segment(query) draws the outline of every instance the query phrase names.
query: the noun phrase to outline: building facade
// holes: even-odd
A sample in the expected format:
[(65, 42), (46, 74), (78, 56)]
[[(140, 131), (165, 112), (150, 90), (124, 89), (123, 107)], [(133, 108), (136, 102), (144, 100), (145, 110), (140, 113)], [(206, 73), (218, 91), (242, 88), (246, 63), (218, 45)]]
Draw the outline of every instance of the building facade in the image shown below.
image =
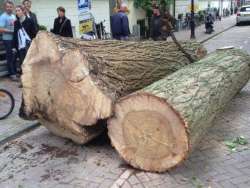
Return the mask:
[[(50, 30), (53, 26), (54, 19), (57, 15), (56, 9), (59, 5), (65, 7), (66, 11), (66, 16), (71, 20), (72, 24), (73, 31), (75, 36), (79, 38), (79, 18), (77, 6), (77, 0), (32, 0), (32, 11), (36, 13), (40, 24), (46, 26)], [(115, 4), (110, 0), (92, 0), (91, 8), (90, 12), (91, 12), (94, 18), (96, 23), (101, 23), (99, 22), (104, 21), (105, 30), (110, 33), (110, 17)], [(127, 0), (128, 7), (130, 11), (128, 15), (130, 24), (131, 31), (133, 31), (133, 25), (137, 24), (137, 20), (144, 19), (146, 16), (144, 10), (134, 8), (133, 4), (133, 0)]]
[[(52, 29), (54, 20), (57, 16), (56, 8), (59, 6), (65, 7), (66, 11), (66, 15), (71, 21), (74, 34), (77, 37), (79, 37), (79, 18), (77, 6), (77, 0), (32, 0), (32, 11), (36, 13), (38, 18), (39, 24), (46, 26), (48, 30)], [(105, 21), (104, 25), (107, 32), (110, 33), (110, 17), (113, 13), (113, 9), (115, 5), (116, 0), (91, 0), (92, 2), (91, 12), (94, 17), (96, 23), (100, 23), (101, 21)], [(147, 26), (146, 15), (145, 11), (141, 9), (135, 9), (133, 0), (122, 0), (128, 5), (129, 11), (128, 17), (130, 25), (130, 31), (133, 33), (136, 27), (134, 27), (140, 25), (139, 30), (142, 28)], [(208, 7), (220, 9), (221, 13), (224, 8), (228, 8), (230, 10), (231, 6), (235, 6), (237, 0), (194, 0), (195, 2), (196, 12), (207, 9)], [(179, 14), (185, 14), (190, 12), (191, 0), (174, 0), (170, 8), (171, 13), (177, 18)], [(14, 0), (15, 4), (20, 4), (22, 0)], [(0, 0), (1, 5), (4, 0)]]
[[(194, 0), (196, 12), (203, 10), (205, 10), (208, 8), (215, 8), (220, 10), (220, 13), (224, 12), (223, 11), (223, 9), (231, 9), (231, 6), (234, 10), (235, 5), (236, 7), (237, 1), (235, 0)], [(190, 12), (191, 2), (191, 0), (175, 0), (175, 16), (177, 19), (178, 15), (179, 14), (185, 14)]]

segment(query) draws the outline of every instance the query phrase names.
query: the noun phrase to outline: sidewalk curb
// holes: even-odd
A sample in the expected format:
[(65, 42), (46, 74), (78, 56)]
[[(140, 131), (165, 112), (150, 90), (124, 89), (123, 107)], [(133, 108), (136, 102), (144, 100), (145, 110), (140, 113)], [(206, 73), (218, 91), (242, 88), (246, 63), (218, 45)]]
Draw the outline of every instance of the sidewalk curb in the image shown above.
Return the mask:
[(41, 124), (38, 122), (33, 122), (35, 123), (31, 123), (31, 125), (29, 127), (17, 132), (14, 134), (0, 141), (0, 145), (2, 145), (21, 136), (26, 133), (34, 130), (40, 126)]
[(235, 25), (231, 25), (233, 26), (228, 26), (230, 27), (226, 28), (223, 30), (219, 32), (214, 34), (215, 35), (212, 35), (209, 37), (200, 41), (197, 42), (204, 43), (213, 38), (221, 34), (222, 33), (227, 31), (234, 27), (235, 27)]

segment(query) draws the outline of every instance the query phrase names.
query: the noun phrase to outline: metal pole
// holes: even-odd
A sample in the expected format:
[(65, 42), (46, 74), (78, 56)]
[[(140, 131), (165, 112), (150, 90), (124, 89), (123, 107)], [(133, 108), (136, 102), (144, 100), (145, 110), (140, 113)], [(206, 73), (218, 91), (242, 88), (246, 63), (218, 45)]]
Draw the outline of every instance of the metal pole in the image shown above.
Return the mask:
[(193, 39), (195, 39), (195, 26), (194, 11), (194, 0), (191, 0), (191, 21), (190, 22), (191, 34), (190, 38)]
[(174, 18), (177, 16), (175, 15), (176, 13), (175, 8), (176, 10), (176, 0), (174, 0), (173, 3), (173, 14)]

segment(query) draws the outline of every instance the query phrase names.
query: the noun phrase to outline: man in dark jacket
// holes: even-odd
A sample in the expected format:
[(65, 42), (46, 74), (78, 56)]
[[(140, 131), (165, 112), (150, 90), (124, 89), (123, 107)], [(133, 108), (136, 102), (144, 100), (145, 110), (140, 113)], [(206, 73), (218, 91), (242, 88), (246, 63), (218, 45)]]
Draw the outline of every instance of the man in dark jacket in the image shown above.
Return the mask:
[(129, 28), (129, 23), (128, 18), (125, 12), (126, 12), (127, 8), (126, 4), (122, 4), (118, 12), (111, 17), (111, 27), (113, 38), (114, 38), (118, 40), (128, 40), (128, 37), (130, 33)]
[(54, 26), (52, 30), (50, 31), (53, 32), (55, 34), (65, 37), (73, 37), (73, 35), (71, 23), (70, 18), (69, 20), (66, 16), (65, 18), (65, 9), (62, 7), (58, 7), (57, 10), (58, 16), (54, 21)]
[(26, 14), (27, 17), (31, 19), (32, 19), (33, 23), (34, 22), (37, 33), (39, 29), (39, 23), (38, 25), (37, 17), (35, 13), (31, 12), (31, 4), (32, 4), (31, 0), (23, 0), (23, 4), (25, 8)]
[(154, 40), (160, 40), (161, 36), (161, 26), (162, 28), (161, 18), (160, 11), (158, 7), (153, 7), (153, 15), (151, 19), (150, 33), (150, 37)]

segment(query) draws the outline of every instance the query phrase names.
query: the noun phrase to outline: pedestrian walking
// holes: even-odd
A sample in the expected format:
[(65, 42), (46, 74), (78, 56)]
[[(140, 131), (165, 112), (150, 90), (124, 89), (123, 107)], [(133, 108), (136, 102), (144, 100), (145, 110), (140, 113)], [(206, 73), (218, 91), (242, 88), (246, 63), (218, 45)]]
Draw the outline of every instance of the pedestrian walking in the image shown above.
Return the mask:
[(25, 8), (25, 14), (28, 18), (32, 19), (33, 23), (34, 22), (37, 33), (39, 29), (39, 26), (36, 14), (31, 11), (32, 1), (30, 0), (23, 0), (23, 1), (22, 3)]
[(36, 30), (35, 25), (32, 19), (27, 17), (25, 14), (25, 10), (24, 6), (20, 5), (19, 4), (16, 8), (16, 15), (17, 19), (14, 24), (14, 31), (13, 44), (14, 48), (13, 50), (17, 51), (19, 56), (20, 62), (20, 66), (21, 66), (24, 60), (32, 40), (36, 35)]
[(52, 30), (50, 31), (57, 35), (63, 36), (64, 37), (73, 37), (73, 35), (71, 23), (70, 19), (69, 19), (65, 16), (65, 12), (66, 12), (65, 8), (61, 7), (58, 7), (57, 10), (58, 16), (54, 21), (54, 26)]
[(153, 40), (157, 41), (155, 40), (161, 40), (161, 29), (162, 25), (161, 20), (161, 16), (160, 12), (159, 7), (155, 6), (154, 8), (153, 6), (153, 13), (150, 24), (150, 36)]
[(129, 23), (128, 16), (126, 15), (127, 9), (127, 5), (124, 3), (122, 3), (117, 13), (114, 14), (111, 18), (111, 27), (113, 38), (119, 40), (128, 40), (129, 34), (130, 36)]
[(2, 38), (3, 42), (6, 52), (6, 57), (9, 75), (10, 77), (13, 81), (17, 81), (18, 79), (16, 75), (17, 71), (16, 70), (16, 66), (14, 58), (12, 51), (13, 43), (12, 44), (14, 28), (14, 23), (16, 18), (14, 14), (13, 15), (14, 5), (13, 1), (7, 0), (4, 3), (4, 12), (0, 17), (0, 33), (2, 34)]

